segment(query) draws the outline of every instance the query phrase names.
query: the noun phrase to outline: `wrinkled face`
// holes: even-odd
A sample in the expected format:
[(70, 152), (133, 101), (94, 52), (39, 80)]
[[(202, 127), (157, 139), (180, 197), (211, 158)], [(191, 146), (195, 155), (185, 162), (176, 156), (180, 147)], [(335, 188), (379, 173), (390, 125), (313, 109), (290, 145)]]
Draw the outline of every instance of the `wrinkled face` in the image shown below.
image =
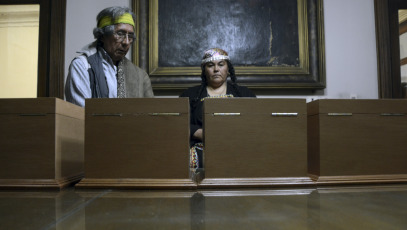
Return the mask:
[[(103, 46), (103, 47), (112, 59), (115, 64), (119, 61), (123, 59), (127, 53), (132, 43), (131, 39), (129, 40), (130, 35), (134, 35), (134, 29), (132, 25), (126, 24), (117, 24), (116, 26), (115, 24), (115, 29), (114, 34), (110, 35), (107, 36), (102, 38)], [(127, 37), (126, 35), (124, 39), (122, 39), (116, 34), (129, 34)]]
[(214, 88), (217, 88), (223, 85), (226, 81), (229, 73), (228, 72), (228, 65), (226, 60), (215, 60), (205, 64), (205, 74), (207, 81), (208, 85)]

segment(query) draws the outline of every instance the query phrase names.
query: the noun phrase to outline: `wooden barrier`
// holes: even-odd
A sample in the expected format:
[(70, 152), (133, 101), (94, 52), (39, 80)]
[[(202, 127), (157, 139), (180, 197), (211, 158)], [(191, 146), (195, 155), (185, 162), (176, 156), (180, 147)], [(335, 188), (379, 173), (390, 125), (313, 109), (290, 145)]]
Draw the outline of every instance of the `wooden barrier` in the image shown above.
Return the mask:
[(56, 98), (33, 98), (31, 99), (0, 99), (0, 188), (26, 188), (30, 187), (41, 188), (63, 188), (80, 180), (83, 176), (84, 146), (84, 109), (80, 107)]
[(204, 101), (204, 178), (198, 186), (203, 188), (214, 187), (257, 187), (280, 186), (292, 186), (313, 185), (312, 181), (307, 174), (307, 142), (306, 101), (302, 99), (267, 99), (245, 98), (234, 98), (230, 99), (209, 99)]
[(317, 184), (376, 183), (393, 182), (407, 182), (407, 153), (406, 149), (407, 131), (407, 100), (397, 100), (393, 99), (383, 100), (351, 100), (328, 99), (319, 100), (308, 103), (308, 170)]
[(98, 188), (102, 187), (115, 188), (193, 188), (197, 186), (191, 178), (189, 167), (189, 105), (188, 98), (131, 98), (126, 99), (86, 99), (85, 152), (85, 178), (75, 186), (79, 188)]

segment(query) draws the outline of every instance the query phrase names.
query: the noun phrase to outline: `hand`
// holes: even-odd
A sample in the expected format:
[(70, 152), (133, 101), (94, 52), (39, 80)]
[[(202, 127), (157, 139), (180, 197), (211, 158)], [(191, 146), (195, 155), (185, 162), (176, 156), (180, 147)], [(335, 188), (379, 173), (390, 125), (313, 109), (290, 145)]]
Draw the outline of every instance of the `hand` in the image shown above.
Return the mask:
[(193, 135), (194, 138), (202, 141), (203, 139), (203, 130), (201, 129), (200, 129), (196, 130), (196, 131)]

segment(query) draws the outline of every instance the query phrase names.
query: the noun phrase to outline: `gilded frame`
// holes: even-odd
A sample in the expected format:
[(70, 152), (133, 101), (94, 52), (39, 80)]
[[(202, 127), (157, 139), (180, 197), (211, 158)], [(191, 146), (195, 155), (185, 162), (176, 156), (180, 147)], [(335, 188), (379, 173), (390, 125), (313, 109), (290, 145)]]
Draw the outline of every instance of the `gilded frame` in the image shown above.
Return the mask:
[[(136, 21), (137, 25), (135, 29), (135, 32), (136, 38), (139, 38), (140, 36), (140, 1), (136, 0), (132, 1), (132, 8), (135, 13), (136, 17)], [(138, 66), (140, 66), (140, 62), (139, 57), (140, 53), (139, 48), (140, 48), (138, 42), (135, 42), (132, 47), (132, 59), (134, 64)], [(135, 40), (137, 41), (139, 40)]]
[[(235, 66), (239, 84), (254, 88), (264, 89), (279, 88), (312, 89), (321, 89), (325, 88), (325, 54), (324, 41), (323, 18), (323, 0), (297, 0), (299, 56), (299, 66)], [(148, 52), (148, 70), (152, 83), (154, 89), (183, 89), (200, 83), (200, 76), (201, 71), (199, 66), (193, 67), (182, 66), (170, 67), (165, 67), (159, 66), (159, 31), (158, 24), (160, 15), (158, 11), (159, 0), (149, 0), (148, 5), (148, 41), (149, 45)]]

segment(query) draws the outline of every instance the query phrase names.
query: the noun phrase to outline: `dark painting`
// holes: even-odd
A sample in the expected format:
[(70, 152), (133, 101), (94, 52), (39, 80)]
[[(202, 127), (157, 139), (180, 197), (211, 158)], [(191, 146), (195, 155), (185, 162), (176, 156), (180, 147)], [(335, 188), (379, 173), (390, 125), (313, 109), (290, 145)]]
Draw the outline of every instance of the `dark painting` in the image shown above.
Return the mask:
[(272, 1), (268, 0), (225, 0), (219, 1), (197, 0), (182, 1), (176, 0), (158, 0), (158, 7), (159, 18), (158, 23), (158, 48), (159, 54), (158, 63), (159, 67), (188, 67), (199, 66), (204, 50), (215, 47), (222, 48), (228, 52), (233, 64), (237, 66), (284, 66), (299, 67), (298, 11), (297, 0)]
[[(139, 44), (141, 48), (148, 47), (140, 52), (140, 60), (148, 62), (148, 71), (154, 90), (183, 89), (200, 84), (200, 63), (205, 50), (216, 47), (227, 51), (235, 67), (238, 83), (251, 88), (266, 89), (279, 88), (320, 90), (326, 87), (325, 76), (325, 51), (323, 5), (323, 0), (164, 0), (149, 0), (148, 9), (144, 6), (144, 1), (133, 0), (140, 5), (140, 12), (142, 16), (148, 10), (148, 28), (141, 28), (140, 38), (148, 37), (148, 43), (142, 40)], [(145, 22), (145, 18), (141, 17), (141, 26)]]

